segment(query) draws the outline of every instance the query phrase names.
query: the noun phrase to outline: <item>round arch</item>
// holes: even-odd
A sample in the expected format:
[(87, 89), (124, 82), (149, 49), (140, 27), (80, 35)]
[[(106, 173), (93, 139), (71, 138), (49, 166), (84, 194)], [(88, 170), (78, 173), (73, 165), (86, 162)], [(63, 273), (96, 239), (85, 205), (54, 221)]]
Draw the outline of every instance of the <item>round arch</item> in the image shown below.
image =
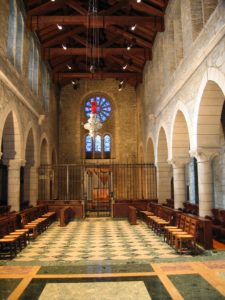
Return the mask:
[(189, 132), (187, 122), (185, 117), (182, 111), (178, 110), (173, 124), (172, 131), (172, 144), (171, 142), (172, 147), (171, 151), (172, 157), (172, 159), (188, 159), (189, 157), (190, 143)]
[(7, 110), (3, 117), (3, 122), (1, 122), (2, 126), (0, 129), (1, 135), (1, 147), (3, 154), (3, 158), (6, 163), (8, 163), (10, 159), (11, 160), (16, 159), (23, 159), (22, 154), (23, 153), (22, 149), (23, 141), (22, 143), (21, 127), (17, 113), (13, 110)]
[(146, 163), (153, 163), (154, 165), (155, 161), (155, 156), (154, 145), (153, 140), (151, 136), (149, 136), (147, 141), (146, 154), (146, 160), (145, 158)]
[[(213, 137), (212, 138), (210, 147), (218, 144), (218, 122), (220, 118), (221, 113), (224, 99), (225, 91), (225, 76), (222, 72), (215, 68), (209, 68), (202, 78), (195, 102), (194, 116), (193, 127), (193, 137), (194, 135), (193, 150), (204, 145), (208, 147), (209, 143), (205, 145), (203, 139), (200, 135), (203, 129), (208, 127), (212, 132)], [(210, 119), (211, 112), (214, 114)]]

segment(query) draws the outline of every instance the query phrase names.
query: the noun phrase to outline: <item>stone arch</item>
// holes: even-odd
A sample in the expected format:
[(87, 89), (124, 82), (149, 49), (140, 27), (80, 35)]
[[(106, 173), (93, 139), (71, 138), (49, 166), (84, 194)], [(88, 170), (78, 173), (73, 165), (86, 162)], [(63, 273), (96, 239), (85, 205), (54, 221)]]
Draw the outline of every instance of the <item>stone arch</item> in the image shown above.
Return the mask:
[(163, 126), (161, 126), (158, 134), (157, 143), (157, 195), (159, 203), (163, 203), (167, 199), (172, 198), (171, 191), (172, 170), (170, 164), (168, 164), (168, 144), (166, 134), (166, 132)]
[(30, 128), (28, 132), (27, 136), (25, 140), (26, 141), (25, 154), (24, 178), (24, 183), (23, 187), (24, 189), (23, 193), (24, 195), (23, 199), (22, 199), (24, 203), (21, 203), (21, 205), (28, 206), (30, 202), (33, 204), (35, 204), (34, 198), (33, 189), (35, 189), (34, 180), (35, 171), (34, 173), (35, 157), (35, 146), (33, 128)]
[(147, 141), (146, 154), (146, 159), (145, 159), (147, 163), (153, 163), (154, 165), (155, 161), (155, 155), (154, 146), (153, 142), (152, 137), (149, 137)]
[(188, 126), (187, 122), (183, 113), (181, 110), (178, 110), (173, 124), (172, 135), (172, 158), (176, 160), (177, 159), (183, 159), (185, 160), (189, 158), (190, 142)]
[(198, 113), (197, 130), (197, 146), (200, 147), (214, 148), (220, 146), (220, 130), (221, 124), (220, 120), (225, 97), (223, 92), (219, 85), (215, 81), (209, 80), (206, 85), (204, 89), (199, 107)]
[(40, 165), (47, 165), (49, 162), (49, 145), (46, 138), (45, 137), (41, 140), (40, 153)]
[(167, 162), (168, 158), (168, 143), (166, 133), (164, 126), (161, 126), (157, 136), (157, 162)]
[(19, 159), (23, 158), (22, 157), (22, 139), (20, 125), (16, 114), (14, 111), (10, 111), (6, 114), (5, 118), (2, 123), (3, 125), (2, 131), (1, 148), (3, 153), (3, 157), (4, 163), (8, 164), (10, 160)]
[[(194, 135), (193, 144), (193, 149), (195, 149), (201, 145), (199, 145), (198, 136), (198, 127), (199, 121), (201, 122), (203, 121), (199, 119), (201, 104), (205, 102), (202, 102), (205, 90), (208, 82), (214, 82), (225, 96), (225, 76), (222, 72), (215, 68), (209, 68), (205, 73), (200, 84), (198, 92), (195, 101), (194, 117), (193, 126), (193, 137)], [(221, 105), (221, 111), (222, 109), (222, 103)]]

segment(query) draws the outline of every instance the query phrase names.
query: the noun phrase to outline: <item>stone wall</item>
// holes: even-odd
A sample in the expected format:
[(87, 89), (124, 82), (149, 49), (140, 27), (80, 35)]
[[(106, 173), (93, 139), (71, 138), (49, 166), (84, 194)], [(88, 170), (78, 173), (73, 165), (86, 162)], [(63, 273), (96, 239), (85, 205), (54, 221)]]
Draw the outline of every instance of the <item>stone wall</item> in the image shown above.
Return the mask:
[[(1, 150), (0, 157), (2, 158), (1, 163), (8, 166), (8, 204), (12, 206), (12, 210), (19, 210), (19, 197), (21, 184), (20, 171), (22, 166), (25, 169), (24, 174), (24, 190), (26, 200), (35, 206), (38, 192), (38, 184), (37, 169), (40, 165), (41, 157), (40, 159), (42, 141), (46, 139), (47, 145), (47, 155), (48, 159), (47, 163), (51, 163), (53, 150), (56, 153), (58, 142), (57, 113), (58, 107), (57, 92), (54, 85), (50, 82), (49, 85), (49, 108), (47, 113), (44, 108), (44, 103), (42, 87), (42, 63), (41, 59), (39, 60), (38, 77), (38, 94), (35, 94), (30, 88), (28, 82), (29, 39), (30, 33), (26, 28), (26, 16), (22, 7), (24, 22), (24, 35), (21, 71), (18, 71), (14, 65), (8, 57), (7, 46), (9, 11), (9, 1), (4, 1), (0, 0), (0, 17), (1, 21), (0, 32), (0, 109), (0, 144)], [(15, 1), (19, 6), (21, 1)], [(37, 41), (38, 49), (40, 52), (40, 48)]]
[[(169, 161), (180, 165), (187, 163), (187, 157), (197, 157), (197, 153), (205, 154), (210, 160), (216, 155), (217, 165), (220, 164), (221, 168), (214, 167), (214, 177), (216, 181), (215, 202), (217, 207), (225, 207), (222, 197), (225, 191), (224, 162), (224, 151), (219, 140), (220, 124), (220, 117), (225, 96), (225, 2), (212, 0), (203, 1), (177, 0), (169, 3), (166, 13), (165, 22), (165, 32), (157, 35), (153, 50), (153, 60), (146, 65), (143, 83), (138, 89), (138, 95), (144, 95), (140, 99), (144, 114), (142, 118), (144, 122), (142, 126), (144, 132), (143, 143), (145, 150), (150, 137), (154, 145), (155, 162), (158, 163), (158, 153), (159, 135), (161, 127), (165, 130), (168, 153), (165, 162)], [(181, 138), (189, 142), (189, 149), (182, 150)], [(183, 115), (182, 123), (176, 122), (178, 113)], [(188, 131), (182, 135), (180, 130), (185, 125)], [(224, 136), (222, 136), (222, 144), (224, 144)], [(175, 29), (180, 26), (180, 32)], [(146, 153), (146, 160), (149, 153)]]
[(92, 95), (103, 95), (111, 102), (112, 108), (112, 113), (108, 120), (104, 123), (100, 133), (108, 133), (112, 134), (112, 158), (117, 162), (124, 162), (122, 163), (136, 161), (137, 157), (137, 106), (135, 89), (128, 85), (121, 91), (118, 91), (118, 82), (115, 80), (108, 80), (110, 79), (102, 81), (94, 80), (93, 81), (85, 80), (80, 80), (80, 87), (76, 90), (73, 89), (72, 85), (67, 85), (61, 90), (60, 103), (59, 128), (59, 157), (60, 163), (74, 163), (79, 162), (84, 156), (84, 137), (88, 132), (84, 129), (82, 124), (86, 122), (87, 119), (84, 113), (84, 104), (86, 99)]

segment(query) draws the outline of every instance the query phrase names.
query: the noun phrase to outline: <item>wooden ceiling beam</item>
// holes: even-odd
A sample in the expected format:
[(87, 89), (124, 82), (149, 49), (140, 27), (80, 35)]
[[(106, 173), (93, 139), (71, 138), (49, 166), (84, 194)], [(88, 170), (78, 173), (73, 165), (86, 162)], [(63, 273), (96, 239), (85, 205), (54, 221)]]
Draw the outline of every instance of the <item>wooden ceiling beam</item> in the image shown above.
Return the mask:
[(161, 10), (154, 7), (143, 2), (139, 3), (137, 3), (137, 2), (133, 0), (129, 0), (129, 2), (132, 8), (137, 11), (147, 14), (155, 16), (163, 17), (164, 15), (164, 14)]
[[(81, 55), (79, 56), (84, 56), (88, 55), (90, 57), (104, 57), (112, 55), (123, 55), (127, 53), (128, 52), (126, 48), (69, 48), (65, 50), (61, 48), (45, 48), (44, 51), (44, 59), (50, 59), (58, 55), (65, 56), (71, 55), (72, 56), (76, 56)], [(131, 48), (129, 52), (130, 53), (134, 55), (141, 56), (142, 56), (147, 60), (151, 59), (150, 58), (150, 50), (146, 48)]]
[(65, 79), (77, 79), (75, 78), (84, 79), (97, 79), (101, 80), (109, 78), (120, 79), (134, 79), (138, 82), (141, 82), (142, 80), (142, 74), (140, 73), (120, 72), (98, 72), (94, 73), (86, 72), (82, 72), (78, 73), (57, 73), (54, 75), (54, 79), (55, 81), (59, 81)]
[(142, 47), (151, 48), (152, 48), (152, 43), (146, 41), (136, 36), (135, 35), (125, 31), (115, 26), (110, 26), (108, 30), (116, 34), (120, 34), (121, 35), (125, 38), (130, 41), (134, 41), (134, 43)]
[(120, 24), (120, 26), (130, 26), (134, 24), (144, 24), (149, 23), (147, 24), (154, 26), (157, 22), (160, 27), (161, 20), (158, 17), (156, 21), (153, 17), (136, 16), (99, 16), (87, 18), (87, 16), (32, 16), (28, 19), (29, 27), (33, 30), (40, 30), (45, 27), (49, 25), (57, 24), (64, 25), (83, 25), (89, 28), (105, 28), (109, 26), (116, 25)]
[(166, 7), (165, 6), (165, 4), (163, 0), (149, 0), (147, 1), (151, 4), (154, 4), (162, 8)]
[(77, 42), (86, 47), (92, 48), (91, 47), (93, 46), (89, 43), (88, 43), (86, 39), (79, 36), (80, 35), (74, 34), (70, 36), (72, 37), (71, 38), (75, 40)]
[(68, 6), (80, 14), (84, 16), (86, 16), (88, 13), (89, 12), (76, 1), (72, 0), (66, 0), (65, 3)]
[(132, 64), (129, 64), (127, 60), (122, 59), (118, 57), (112, 56), (110, 56), (111, 61), (112, 60), (116, 63), (120, 65), (120, 67), (121, 69), (123, 65), (127, 63), (127, 70), (129, 71), (141, 73), (142, 72), (142, 68), (140, 68)]
[(112, 15), (119, 10), (123, 8), (126, 8), (128, 3), (128, 0), (121, 0), (121, 1), (114, 5), (113, 5), (107, 9), (103, 10), (98, 13), (98, 15)]
[(48, 40), (46, 40), (43, 44), (43, 48), (50, 47), (60, 44), (58, 43), (61, 43), (66, 39), (75, 34), (77, 34), (82, 32), (86, 29), (85, 28), (80, 26), (80, 27), (61, 33)]
[(47, 2), (32, 9), (28, 11), (28, 15), (38, 15), (47, 14), (50, 10), (51, 12), (56, 10), (62, 7), (62, 2), (60, 1), (56, 2), (52, 2), (51, 1)]

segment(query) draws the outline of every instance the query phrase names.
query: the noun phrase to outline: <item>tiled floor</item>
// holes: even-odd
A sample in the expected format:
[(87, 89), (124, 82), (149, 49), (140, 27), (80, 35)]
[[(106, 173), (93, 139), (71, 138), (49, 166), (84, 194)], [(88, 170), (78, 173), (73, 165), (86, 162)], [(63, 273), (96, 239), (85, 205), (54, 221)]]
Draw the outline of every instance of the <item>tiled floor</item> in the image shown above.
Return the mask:
[(65, 227), (59, 227), (57, 223), (53, 224), (50, 228), (24, 249), (13, 262), (33, 262), (37, 261), (41, 262), (79, 262), (113, 260), (125, 260), (129, 261), (138, 260), (148, 260), (160, 258), (177, 258), (178, 256), (172, 248), (165, 243), (156, 235), (147, 228), (145, 223), (139, 221), (139, 225), (135, 226), (131, 226), (126, 220), (115, 221), (109, 218), (103, 219), (87, 219), (83, 221), (77, 221), (71, 222)]
[(225, 299), (225, 254), (222, 250), (219, 255), (213, 252), (194, 257), (190, 255), (178, 256), (172, 249), (149, 230), (143, 222), (136, 226), (130, 226), (127, 221), (122, 220), (116, 221), (109, 219), (87, 219), (83, 221), (76, 221), (69, 223), (67, 227), (62, 228), (55, 223), (18, 255), (16, 259), (9, 262), (0, 262), (0, 299), (39, 299), (43, 300), (47, 299), (100, 300), (119, 300), (176, 299), (189, 299), (193, 300), (204, 299)]

